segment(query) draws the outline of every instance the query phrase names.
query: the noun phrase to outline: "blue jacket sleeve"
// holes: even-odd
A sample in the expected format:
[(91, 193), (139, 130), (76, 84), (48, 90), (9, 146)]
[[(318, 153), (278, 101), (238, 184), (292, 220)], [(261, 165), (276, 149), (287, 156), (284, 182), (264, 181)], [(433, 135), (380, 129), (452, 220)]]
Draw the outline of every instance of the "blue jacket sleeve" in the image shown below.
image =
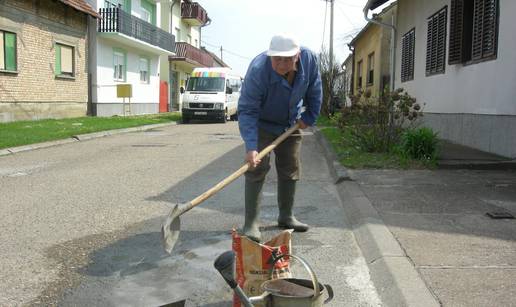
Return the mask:
[(264, 88), (264, 82), (260, 80), (260, 75), (258, 69), (253, 69), (251, 63), (250, 68), (244, 80), (238, 104), (238, 113), (239, 121), (238, 119), (240, 133), (245, 143), (246, 152), (258, 149), (258, 123), (260, 112), (260, 105), (265, 95)]
[(305, 97), (306, 107), (305, 111), (301, 115), (301, 119), (306, 125), (313, 126), (320, 112), (322, 101), (322, 85), (320, 73), (316, 56), (313, 54), (311, 54), (310, 59), (310, 78), (309, 83)]

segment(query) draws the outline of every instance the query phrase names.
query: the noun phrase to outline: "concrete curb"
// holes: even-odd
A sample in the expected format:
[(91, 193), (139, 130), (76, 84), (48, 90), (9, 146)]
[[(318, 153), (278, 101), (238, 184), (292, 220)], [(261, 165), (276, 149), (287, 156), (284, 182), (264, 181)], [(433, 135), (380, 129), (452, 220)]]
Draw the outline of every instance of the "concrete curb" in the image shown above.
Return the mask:
[[(387, 227), (370, 201), (362, 191), (359, 184), (353, 181), (352, 172), (340, 165), (330, 144), (319, 130), (315, 128), (314, 133), (322, 148), (331, 172), (335, 179), (336, 186), (346, 214), (346, 219), (351, 226), (356, 240), (369, 267), (371, 278), (385, 306), (441, 306), (428, 288), (411, 261), (406, 255), (404, 251)], [(351, 181), (341, 185), (342, 181)]]
[(79, 141), (84, 141), (107, 136), (120, 134), (125, 133), (143, 131), (163, 127), (174, 125), (178, 125), (175, 121), (170, 123), (165, 123), (126, 128), (111, 130), (104, 131), (92, 133), (87, 134), (75, 135), (70, 138), (59, 140), (39, 143), (21, 146), (2, 149), (0, 151), (0, 156), (3, 156), (38, 149), (56, 146), (60, 145), (67, 144)]

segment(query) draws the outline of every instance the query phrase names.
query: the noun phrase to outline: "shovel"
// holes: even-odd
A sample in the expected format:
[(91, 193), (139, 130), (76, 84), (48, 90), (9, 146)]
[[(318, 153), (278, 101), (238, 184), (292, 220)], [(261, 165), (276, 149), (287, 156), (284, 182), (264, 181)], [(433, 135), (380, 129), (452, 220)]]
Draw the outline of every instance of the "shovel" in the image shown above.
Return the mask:
[[(246, 163), (236, 171), (202, 194), (187, 203), (175, 204), (173, 208), (169, 213), (161, 228), (162, 241), (165, 251), (170, 254), (178, 239), (180, 231), (180, 216), (198, 205), (209, 198), (243, 174), (250, 168), (250, 164)], [(299, 129), (299, 124), (296, 124), (290, 128), (276, 139), (269, 145), (265, 148), (257, 155), (257, 159), (261, 159), (273, 150), (274, 148), (295, 131)]]

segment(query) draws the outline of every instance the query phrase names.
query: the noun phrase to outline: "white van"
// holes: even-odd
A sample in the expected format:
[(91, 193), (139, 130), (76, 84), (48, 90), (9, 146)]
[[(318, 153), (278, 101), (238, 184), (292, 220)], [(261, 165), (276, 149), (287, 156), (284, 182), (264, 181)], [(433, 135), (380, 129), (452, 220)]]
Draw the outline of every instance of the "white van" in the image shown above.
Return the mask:
[(237, 120), (237, 106), (240, 95), (242, 80), (238, 75), (232, 73), (230, 68), (214, 67), (212, 68), (195, 68), (187, 82), (186, 90), (180, 90), (183, 95), (182, 106), (181, 110), (183, 123), (187, 123), (192, 119), (205, 119), (216, 120), (225, 123), (228, 119)]

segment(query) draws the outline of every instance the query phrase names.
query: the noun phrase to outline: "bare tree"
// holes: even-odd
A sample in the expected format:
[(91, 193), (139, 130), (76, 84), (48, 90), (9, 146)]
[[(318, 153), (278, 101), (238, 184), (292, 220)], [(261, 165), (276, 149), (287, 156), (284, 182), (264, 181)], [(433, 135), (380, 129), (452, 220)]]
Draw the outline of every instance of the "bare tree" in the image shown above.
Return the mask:
[[(322, 79), (323, 95), (323, 100), (321, 108), (321, 115), (326, 116), (332, 115), (341, 104), (341, 102), (344, 98), (345, 81), (344, 72), (335, 59), (331, 62), (329, 54), (324, 47), (319, 55), (321, 79)], [(330, 68), (330, 62), (334, 64)]]

